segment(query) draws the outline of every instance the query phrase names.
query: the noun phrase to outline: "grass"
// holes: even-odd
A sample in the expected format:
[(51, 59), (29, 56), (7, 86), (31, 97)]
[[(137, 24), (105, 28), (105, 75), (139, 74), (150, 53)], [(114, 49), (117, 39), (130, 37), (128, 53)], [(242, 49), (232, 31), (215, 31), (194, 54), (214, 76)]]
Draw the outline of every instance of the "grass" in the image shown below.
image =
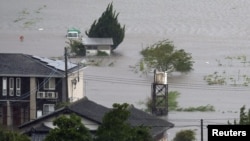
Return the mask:
[[(178, 111), (193, 112), (197, 111), (202, 112), (210, 112), (215, 111), (215, 110), (214, 106), (210, 105), (209, 104), (205, 106), (191, 107), (186, 108), (182, 108), (178, 106), (177, 98), (179, 97), (180, 93), (176, 91), (170, 91), (168, 95), (168, 110), (171, 111)], [(143, 110), (146, 112), (151, 112), (152, 103), (152, 99), (150, 98), (148, 98), (146, 102), (139, 102), (139, 104), (144, 104), (146, 105), (146, 109)], [(164, 106), (164, 104), (165, 104), (163, 99), (157, 99), (156, 102), (159, 106)]]

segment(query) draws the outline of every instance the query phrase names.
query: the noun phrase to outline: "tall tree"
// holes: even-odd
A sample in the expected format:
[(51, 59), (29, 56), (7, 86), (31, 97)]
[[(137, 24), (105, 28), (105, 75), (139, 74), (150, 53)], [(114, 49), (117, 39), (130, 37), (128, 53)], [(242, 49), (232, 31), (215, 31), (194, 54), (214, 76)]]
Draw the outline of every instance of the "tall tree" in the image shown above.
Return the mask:
[(96, 137), (96, 141), (136, 141), (134, 140), (141, 141), (151, 141), (151, 136), (148, 128), (143, 126), (133, 127), (126, 121), (129, 117), (130, 113), (129, 109), (129, 105), (126, 103), (122, 104), (113, 104), (113, 109), (104, 115), (102, 125), (100, 125), (97, 131)]
[(177, 50), (174, 45), (170, 41), (166, 40), (162, 40), (164, 41), (159, 41), (156, 43), (152, 45), (147, 47), (147, 48), (142, 50), (141, 53), (143, 57), (140, 61), (140, 69), (141, 71), (145, 71), (147, 72), (156, 69), (159, 71), (166, 71), (169, 73), (176, 71), (177, 72), (188, 72), (192, 70), (193, 64), (194, 62), (190, 53), (185, 52), (183, 49)]
[(116, 13), (113, 9), (113, 5), (111, 2), (107, 7), (105, 12), (103, 12), (101, 17), (100, 17), (97, 22), (96, 19), (91, 26), (91, 27), (87, 33), (87, 31), (85, 32), (88, 37), (96, 37), (100, 38), (103, 37), (110, 38), (110, 36), (113, 40), (114, 44), (112, 47), (112, 50), (116, 49), (121, 42), (123, 41), (125, 34), (125, 25), (122, 27), (118, 21), (118, 17), (119, 13)]
[(47, 136), (46, 135), (45, 141), (71, 141), (69, 140), (78, 141), (92, 141), (92, 138), (90, 133), (88, 129), (82, 124), (81, 119), (80, 117), (74, 114), (71, 114), (70, 117), (66, 117), (65, 115), (61, 116), (53, 121), (53, 125), (57, 126), (56, 127), (56, 128), (51, 130)]
[[(250, 108), (247, 113), (246, 110), (245, 112), (246, 108), (244, 104), (240, 109), (240, 116), (239, 114), (240, 118), (238, 122), (237, 122), (235, 119), (233, 124), (238, 125), (250, 125)], [(233, 123), (230, 123), (228, 120), (228, 124), (231, 124)]]

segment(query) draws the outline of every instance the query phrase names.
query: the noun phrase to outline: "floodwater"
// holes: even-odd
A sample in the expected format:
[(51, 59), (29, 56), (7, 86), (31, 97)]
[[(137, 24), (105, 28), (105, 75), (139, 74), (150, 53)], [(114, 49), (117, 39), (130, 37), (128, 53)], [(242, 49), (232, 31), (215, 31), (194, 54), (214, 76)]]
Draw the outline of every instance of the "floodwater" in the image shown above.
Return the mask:
[[(216, 112), (179, 112), (171, 111), (166, 119), (175, 124), (173, 129), (168, 130), (168, 139), (172, 140), (176, 132), (183, 129), (194, 129), (197, 135), (197, 140), (201, 140), (201, 131), (200, 122), (203, 118), (203, 129), (204, 135), (203, 141), (207, 140), (206, 131), (206, 125), (211, 124), (227, 124), (227, 121), (232, 121), (239, 118), (239, 110), (244, 104), (248, 109), (250, 96), (249, 91), (249, 86), (232, 86), (232, 84), (242, 84), (248, 75), (250, 50), (249, 46), (250, 42), (250, 20), (249, 11), (250, 1), (240, 0), (154, 0), (113, 0), (113, 6), (117, 13), (119, 13), (118, 19), (121, 24), (126, 26), (125, 39), (115, 51), (115, 56), (105, 59), (107, 64), (114, 64), (111, 66), (107, 65), (99, 66), (88, 66), (85, 70), (85, 93), (88, 98), (111, 108), (113, 103), (120, 103), (127, 102), (139, 108), (144, 108), (141, 102), (146, 100), (151, 94), (151, 84), (153, 80), (151, 76), (142, 76), (131, 69), (141, 57), (139, 53), (141, 49), (158, 41), (165, 39), (169, 39), (179, 49), (183, 49), (187, 52), (191, 53), (195, 62), (193, 71), (187, 74), (173, 74), (168, 77), (168, 83), (169, 91), (177, 91), (181, 93), (178, 102), (179, 106), (183, 108), (210, 105), (214, 106)], [(11, 53), (17, 52), (42, 56), (47, 57), (63, 57), (64, 47), (67, 46), (65, 36), (67, 28), (72, 27), (79, 27), (83, 33), (88, 30), (94, 20), (99, 18), (111, 0), (55, 0), (51, 1), (47, 0), (22, 0), (0, 1), (0, 52)], [(227, 85), (219, 86), (211, 86), (206, 83), (203, 77), (214, 73), (215, 71), (227, 79)], [(22, 34), (24, 38), (22, 43), (19, 38)], [(245, 56), (246, 60), (239, 59), (240, 56)], [(247, 63), (242, 64), (243, 61)]]

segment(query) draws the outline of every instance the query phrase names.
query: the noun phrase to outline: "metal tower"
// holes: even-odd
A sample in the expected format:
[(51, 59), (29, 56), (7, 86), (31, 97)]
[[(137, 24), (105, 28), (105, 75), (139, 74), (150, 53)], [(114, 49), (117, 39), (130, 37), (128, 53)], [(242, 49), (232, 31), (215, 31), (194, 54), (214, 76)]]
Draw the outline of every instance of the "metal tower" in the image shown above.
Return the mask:
[(158, 72), (154, 71), (154, 82), (153, 82), (151, 87), (152, 93), (151, 92), (152, 106), (152, 114), (157, 116), (161, 116), (168, 115), (168, 90), (167, 77), (167, 73), (165, 72)]

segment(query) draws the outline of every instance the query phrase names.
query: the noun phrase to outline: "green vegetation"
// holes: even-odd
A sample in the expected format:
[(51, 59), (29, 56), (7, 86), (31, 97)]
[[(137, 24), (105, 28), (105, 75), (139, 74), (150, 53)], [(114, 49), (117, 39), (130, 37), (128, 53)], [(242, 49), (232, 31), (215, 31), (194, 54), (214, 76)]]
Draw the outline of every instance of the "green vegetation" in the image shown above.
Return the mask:
[(173, 140), (174, 141), (195, 141), (196, 140), (195, 136), (195, 132), (192, 130), (182, 130), (178, 132), (177, 132)]
[(215, 111), (214, 106), (210, 105), (206, 105), (206, 106), (191, 107), (185, 108), (176, 108), (176, 111), (183, 111), (190, 112), (197, 111), (204, 112), (211, 111)]
[(97, 132), (95, 141), (152, 141), (152, 138), (147, 127), (144, 127), (143, 125), (135, 127), (130, 125), (127, 121), (130, 114), (129, 108), (130, 108), (128, 104), (127, 103), (121, 104), (115, 104), (117, 103), (113, 104), (113, 109), (104, 115), (102, 124), (99, 126)]
[(81, 44), (83, 43), (77, 40), (69, 40), (69, 42), (65, 42), (69, 45), (68, 48), (70, 48), (70, 49), (71, 54), (75, 54), (72, 56), (85, 56), (86, 54), (86, 50), (83, 44)]
[[(179, 97), (180, 93), (176, 91), (170, 91), (168, 94), (168, 110), (171, 111), (182, 111), (191, 112), (198, 111), (202, 112), (215, 111), (214, 107), (211, 105), (202, 106), (194, 107), (182, 108), (178, 106), (177, 98)], [(146, 103), (141, 102), (141, 104), (145, 104), (146, 106), (146, 107), (145, 111), (147, 112), (151, 112), (152, 108), (152, 99), (150, 98), (148, 98), (146, 102)], [(163, 99), (161, 98), (160, 98), (156, 100), (157, 105), (161, 106), (165, 106), (163, 105), (165, 104)]]
[(59, 109), (66, 106), (70, 105), (70, 102), (60, 102), (55, 105), (55, 109)]
[(5, 130), (0, 127), (0, 141), (30, 141), (30, 138), (29, 140), (28, 136), (21, 134), (18, 133), (18, 132), (7, 130)]
[(223, 67), (224, 70), (220, 71), (216, 71), (212, 74), (211, 74), (204, 76), (204, 80), (206, 81), (208, 85), (223, 85), (242, 86), (249, 86), (250, 82), (250, 76), (247, 74), (250, 73), (245, 70), (249, 70), (246, 68), (250, 66), (250, 63), (245, 55), (241, 55), (243, 56), (237, 56), (233, 57), (229, 56), (225, 57), (223, 61), (216, 59), (216, 63), (217, 62), (219, 67)]
[(102, 51), (98, 51), (97, 54), (97, 56), (109, 56), (106, 52)]
[(149, 46), (141, 51), (141, 55), (144, 57), (139, 61), (139, 65), (136, 65), (139, 70), (144, 73), (147, 73), (155, 69), (159, 71), (167, 71), (168, 73), (175, 72), (183, 72), (181, 73), (190, 72), (193, 68), (192, 69), (193, 65), (194, 62), (190, 53), (186, 53), (183, 49), (177, 50), (174, 45), (170, 41), (166, 40), (162, 40), (150, 46)]
[(34, 25), (38, 22), (42, 20), (42, 18), (37, 17), (33, 18), (29, 18), (31, 14), (36, 13), (36, 14), (40, 14), (38, 13), (42, 12), (40, 11), (48, 6), (44, 5), (43, 6), (38, 8), (39, 9), (34, 10), (34, 12), (33, 13), (31, 12), (27, 9), (26, 8), (24, 9), (20, 12), (19, 11), (19, 15), (18, 18), (14, 20), (14, 23), (19, 23), (17, 22), (23, 21), (23, 27), (26, 28), (32, 27)]
[(92, 141), (92, 137), (88, 129), (82, 124), (81, 119), (80, 117), (74, 114), (71, 114), (70, 117), (63, 115), (59, 117), (53, 121), (53, 125), (58, 127), (51, 130), (47, 136), (46, 135), (45, 141), (71, 141), (69, 140), (78, 141)]
[(246, 110), (245, 112), (246, 108), (244, 104), (240, 109), (240, 115), (239, 116), (240, 118), (238, 122), (235, 120), (234, 119), (234, 123), (230, 123), (228, 120), (228, 124), (241, 125), (250, 125), (250, 108), (247, 113)]
[(111, 37), (113, 39), (114, 45), (112, 45), (111, 50), (113, 50), (117, 48), (119, 44), (123, 41), (125, 34), (125, 26), (122, 27), (118, 21), (118, 15), (120, 14), (115, 13), (115, 11), (113, 9), (113, 5), (111, 2), (107, 7), (105, 12), (103, 12), (101, 17), (100, 17), (97, 22), (96, 19), (91, 26), (88, 32), (87, 31), (85, 32), (88, 37), (95, 37), (102, 38), (100, 37), (109, 38)]
[(92, 136), (89, 131), (84, 125), (82, 122), (81, 118), (75, 114), (72, 114), (68, 116), (64, 115), (61, 116), (57, 118), (53, 121), (53, 125), (57, 127), (53, 129), (52, 129), (47, 136), (46, 135), (45, 141), (67, 141), (71, 140), (76, 141), (117, 141), (152, 141), (152, 138), (148, 127), (142, 126), (144, 125), (134, 127), (130, 125), (127, 121), (130, 114), (129, 110), (130, 106), (126, 103), (122, 104), (117, 104), (115, 103), (110, 111), (105, 114), (102, 120), (102, 124), (99, 126), (95, 135), (96, 136)]
[[(175, 91), (170, 91), (168, 94), (168, 107), (170, 111), (174, 110), (178, 107), (178, 103), (176, 99), (177, 99), (180, 94), (179, 92)], [(152, 110), (152, 99), (150, 98), (148, 98), (145, 104), (146, 106), (146, 107), (145, 111), (147, 112), (151, 112)], [(157, 105), (163, 105), (165, 104), (163, 99), (160, 98), (156, 100)], [(144, 104), (143, 102), (140, 103)]]

